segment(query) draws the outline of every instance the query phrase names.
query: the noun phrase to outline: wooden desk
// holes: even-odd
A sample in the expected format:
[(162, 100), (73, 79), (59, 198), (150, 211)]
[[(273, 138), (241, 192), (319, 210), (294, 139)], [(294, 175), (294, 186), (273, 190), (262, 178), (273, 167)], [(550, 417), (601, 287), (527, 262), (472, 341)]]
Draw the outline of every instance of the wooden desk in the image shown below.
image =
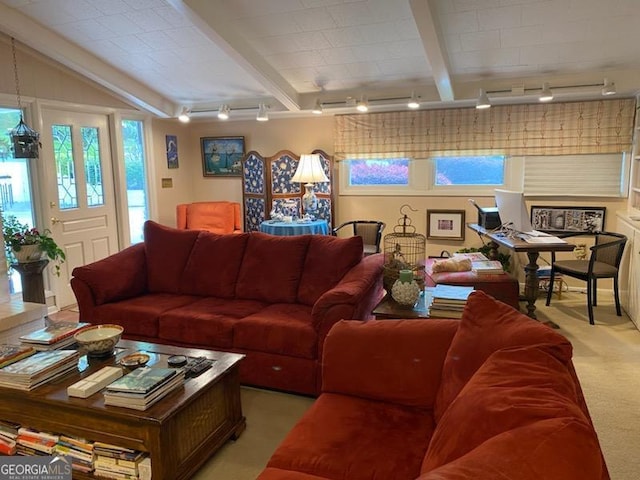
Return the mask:
[[(539, 292), (539, 280), (537, 274), (538, 266), (537, 262), (540, 252), (544, 252), (573, 251), (575, 246), (566, 242), (556, 243), (528, 243), (518, 238), (511, 238), (499, 233), (493, 233), (478, 224), (471, 223), (466, 226), (480, 235), (490, 239), (488, 245), (492, 248), (489, 257), (492, 259), (497, 259), (497, 249), (501, 245), (515, 252), (522, 252), (527, 254), (529, 262), (525, 267), (525, 286), (524, 297), (527, 303), (527, 315), (535, 319), (537, 318), (535, 312), (535, 302)], [(554, 323), (551, 327), (558, 328)]]

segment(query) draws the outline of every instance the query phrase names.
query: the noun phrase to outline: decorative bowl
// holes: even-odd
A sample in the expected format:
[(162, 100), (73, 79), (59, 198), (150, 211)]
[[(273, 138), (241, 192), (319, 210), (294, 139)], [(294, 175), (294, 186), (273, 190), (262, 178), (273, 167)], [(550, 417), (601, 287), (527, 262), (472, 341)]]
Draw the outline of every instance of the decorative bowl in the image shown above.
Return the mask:
[(90, 356), (105, 356), (112, 353), (116, 344), (118, 343), (124, 330), (122, 326), (111, 324), (104, 324), (87, 327), (76, 333), (74, 337), (78, 343), (86, 352)]
[(149, 355), (141, 352), (137, 352), (132, 354), (127, 355), (122, 358), (119, 363), (126, 368), (133, 369), (146, 365), (150, 359)]

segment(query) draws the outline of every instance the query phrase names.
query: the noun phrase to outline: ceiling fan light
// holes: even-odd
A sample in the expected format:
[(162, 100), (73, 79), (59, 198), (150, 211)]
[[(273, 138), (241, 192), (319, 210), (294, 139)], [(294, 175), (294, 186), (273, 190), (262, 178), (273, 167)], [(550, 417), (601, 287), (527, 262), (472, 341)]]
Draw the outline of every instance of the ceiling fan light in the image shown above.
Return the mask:
[(229, 119), (230, 109), (228, 105), (224, 104), (219, 107), (218, 115), (218, 119), (225, 120)]
[(542, 90), (539, 97), (539, 101), (542, 102), (548, 102), (552, 100), (553, 98), (553, 94), (547, 82), (543, 82)]
[(188, 123), (190, 120), (190, 111), (187, 107), (183, 107), (181, 112), (178, 117), (178, 120), (183, 123)]
[(484, 89), (480, 89), (479, 92), (479, 96), (476, 103), (476, 109), (486, 109), (491, 107), (491, 104), (489, 99)]
[(259, 104), (258, 112), (256, 118), (257, 121), (261, 121), (262, 122), (267, 121), (269, 120), (268, 113), (268, 108), (265, 104), (261, 103), (262, 104)]

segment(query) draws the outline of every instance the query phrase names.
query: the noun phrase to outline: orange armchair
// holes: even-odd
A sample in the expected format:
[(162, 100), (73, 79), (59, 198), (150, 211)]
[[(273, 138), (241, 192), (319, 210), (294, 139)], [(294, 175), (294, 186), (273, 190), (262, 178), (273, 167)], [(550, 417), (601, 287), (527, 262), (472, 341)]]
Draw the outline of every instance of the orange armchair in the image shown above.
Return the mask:
[(236, 202), (222, 201), (213, 201), (211, 202), (197, 202), (186, 204), (180, 204), (176, 206), (177, 225), (177, 229), (204, 230), (214, 233), (222, 234), (239, 233), (243, 232), (240, 217), (240, 204)]

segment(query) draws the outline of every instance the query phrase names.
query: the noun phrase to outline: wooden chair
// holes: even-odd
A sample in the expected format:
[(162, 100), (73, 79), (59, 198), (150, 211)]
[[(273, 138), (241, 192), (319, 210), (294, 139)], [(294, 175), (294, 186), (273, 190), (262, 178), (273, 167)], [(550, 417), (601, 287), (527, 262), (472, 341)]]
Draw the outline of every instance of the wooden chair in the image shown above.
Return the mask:
[[(554, 276), (558, 273), (585, 281), (587, 285), (587, 296), (589, 323), (594, 326), (593, 306), (597, 306), (597, 280), (603, 278), (613, 278), (614, 294), (617, 315), (622, 316), (619, 298), (618, 281), (618, 272), (627, 237), (619, 233), (607, 232), (595, 233), (595, 244), (590, 249), (591, 253), (589, 259), (579, 260), (564, 260), (556, 261), (556, 254), (552, 251), (552, 263), (549, 281), (550, 285), (554, 285)], [(553, 289), (549, 288), (547, 293), (546, 306), (550, 305)], [(578, 233), (561, 236), (564, 238), (589, 235), (593, 234)]]
[(352, 228), (353, 236), (360, 236), (363, 238), (364, 248), (363, 254), (365, 256), (380, 252), (380, 245), (383, 231), (385, 227), (385, 223), (380, 221), (368, 220), (353, 220), (342, 224), (332, 230), (332, 235), (337, 236), (339, 230), (345, 227), (351, 226)]

